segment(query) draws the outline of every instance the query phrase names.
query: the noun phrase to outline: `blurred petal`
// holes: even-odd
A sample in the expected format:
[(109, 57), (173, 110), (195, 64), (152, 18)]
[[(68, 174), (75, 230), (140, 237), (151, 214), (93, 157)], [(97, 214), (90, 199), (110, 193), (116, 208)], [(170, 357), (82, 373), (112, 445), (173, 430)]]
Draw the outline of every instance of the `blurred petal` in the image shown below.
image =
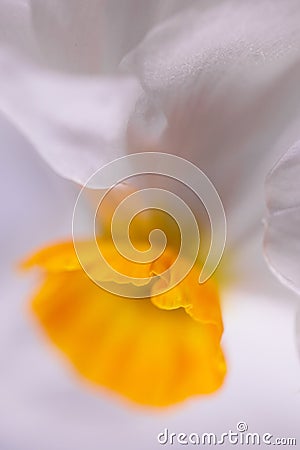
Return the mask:
[(185, 8), (195, 0), (185, 0), (183, 3), (182, 0), (149, 0), (142, 2), (139, 0), (105, 0), (103, 10), (103, 40), (109, 45), (103, 46), (102, 56), (104, 61), (104, 70), (108, 71), (115, 70), (126, 53), (136, 46), (153, 26), (177, 11)]
[(103, 65), (103, 59), (102, 52), (107, 43), (103, 34), (103, 12), (105, 3), (101, 0), (91, 0), (84, 2), (77, 0), (66, 1), (60, 0), (28, 0), (28, 7), (30, 14), (30, 26), (36, 42), (39, 47), (41, 58), (41, 63), (47, 66), (51, 65), (53, 67), (60, 70), (87, 73), (96, 73), (100, 72)]
[[(107, 161), (124, 154), (126, 147), (124, 140), (128, 119), (139, 90), (137, 82), (131, 77), (95, 78), (95, 75), (114, 72), (125, 53), (138, 43), (152, 25), (184, 6), (177, 0), (169, 0), (164, 3), (152, 0), (142, 5), (137, 0), (111, 1), (93, 0), (86, 3), (76, 0), (67, 2), (60, 0), (3, 0), (0, 6), (0, 86), (1, 92), (0, 109), (30, 140), (47, 162), (60, 174), (81, 183), (85, 182), (90, 175)], [(138, 20), (131, 20), (134, 14), (138, 14)]]
[(30, 10), (28, 1), (20, 0), (2, 0), (0, 7), (0, 39), (1, 47), (6, 46), (19, 48), (18, 49), (20, 53), (30, 57), (38, 58), (39, 54), (38, 43), (35, 39), (31, 25), (30, 16)]
[(55, 0), (51, 1), (45, 0), (2, 0), (0, 8), (0, 30), (1, 46), (5, 45), (45, 66), (65, 71), (94, 72), (99, 71), (101, 66), (101, 49), (103, 45), (102, 26), (101, 27), (103, 4), (102, 0), (90, 0), (85, 3), (76, 0), (68, 1)]
[[(76, 254), (72, 243), (65, 243), (41, 251), (27, 262), (27, 268), (39, 263), (46, 270), (44, 283), (33, 299), (33, 310), (48, 336), (71, 362), (80, 374), (97, 385), (106, 387), (140, 404), (155, 406), (167, 406), (195, 395), (212, 393), (221, 386), (226, 372), (226, 366), (220, 344), (223, 329), (218, 294), (210, 285), (213, 281), (207, 281), (208, 285), (199, 285), (197, 276), (188, 275), (183, 289), (186, 311), (177, 304), (173, 310), (163, 311), (169, 308), (159, 295), (156, 299), (159, 309), (149, 299), (129, 299), (114, 295), (100, 288), (88, 278), (82, 268), (75, 265)], [(170, 258), (161, 257), (166, 270)], [(140, 263), (140, 277), (144, 275), (145, 267)], [(176, 287), (177, 291), (181, 289), (183, 283)], [(168, 296), (172, 297), (172, 289)]]
[[(84, 2), (77, 0), (64, 1), (60, 0), (2, 0), (0, 7), (0, 41), (2, 46), (7, 45), (11, 47), (42, 65), (58, 70), (85, 73), (109, 72), (116, 69), (122, 57), (141, 40), (151, 26), (177, 10), (187, 5), (191, 0), (183, 4), (180, 0), (170, 0), (164, 1), (150, 0), (141, 4), (140, 0), (91, 0)], [(138, 19), (132, 20), (135, 15)]]
[(125, 136), (128, 118), (134, 104), (139, 91), (138, 83), (131, 77), (121, 77), (94, 78), (86, 76), (70, 77), (66, 75), (38, 70), (35, 66), (28, 65), (17, 56), (4, 52), (0, 52), (0, 109), (6, 116), (31, 142), (50, 165), (61, 175), (81, 183), (86, 182), (89, 176), (106, 162), (118, 156), (123, 155), (126, 150)]
[(274, 144), (292, 119), (299, 114), (300, 106), (299, 78), (300, 74), (300, 6), (297, 0), (277, 1), (263, 0), (259, 2), (229, 0), (209, 5), (204, 9), (197, 5), (186, 12), (171, 19), (151, 32), (139, 46), (124, 59), (123, 66), (139, 77), (146, 94), (139, 100), (137, 109), (130, 123), (131, 149), (150, 147), (183, 156), (196, 164), (211, 178), (222, 198), (228, 218), (228, 243), (244, 240), (254, 226), (258, 227), (263, 211), (263, 189), (265, 175), (280, 154), (274, 148)]
[(267, 260), (272, 270), (282, 282), (300, 294), (300, 142), (297, 142), (279, 161), (268, 175), (266, 182), (267, 212), (265, 236), (264, 244)]

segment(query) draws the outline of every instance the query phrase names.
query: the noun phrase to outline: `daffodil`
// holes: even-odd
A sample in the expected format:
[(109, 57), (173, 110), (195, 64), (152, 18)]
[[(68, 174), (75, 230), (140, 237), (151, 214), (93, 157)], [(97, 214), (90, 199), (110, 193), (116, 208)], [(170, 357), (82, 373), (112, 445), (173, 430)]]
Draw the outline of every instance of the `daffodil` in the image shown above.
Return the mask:
[[(34, 312), (54, 343), (67, 355), (81, 374), (93, 382), (111, 389), (141, 404), (160, 406), (168, 405), (184, 399), (190, 395), (213, 393), (222, 383), (225, 372), (225, 363), (220, 344), (223, 329), (219, 303), (218, 291), (213, 282), (209, 281), (202, 286), (198, 284), (198, 272), (194, 268), (180, 284), (166, 293), (143, 299), (129, 299), (112, 294), (101, 288), (91, 281), (82, 268), (73, 247), (73, 241), (45, 249), (25, 263), (26, 267), (39, 266), (46, 272), (46, 280), (34, 298), (32, 306)], [(169, 266), (174, 256), (169, 250), (158, 261), (148, 265), (128, 263), (124, 270), (124, 260), (113, 255), (113, 243), (99, 242), (100, 247), (104, 248), (111, 263), (120, 271), (134, 273), (140, 277), (154, 273), (158, 274)], [(92, 246), (86, 241), (86, 252), (90, 253), (89, 258), (93, 259)]]
[[(200, 261), (178, 286), (165, 294), (137, 300), (118, 297), (96, 287), (82, 270), (70, 240), (41, 249), (23, 264), (27, 267), (40, 266), (44, 277), (32, 303), (32, 309), (47, 335), (77, 371), (87, 379), (142, 404), (167, 405), (191, 396), (215, 391), (223, 383), (226, 367), (220, 343), (223, 329), (219, 302), (230, 289), (246, 297), (250, 292), (272, 298), (281, 288), (270, 272), (263, 255), (262, 239), (264, 235), (267, 262), (284, 282), (299, 291), (297, 247), (299, 243), (297, 185), (297, 145), (274, 167), (277, 161), (298, 139), (300, 33), (299, 29), (300, 9), (297, 0), (279, 1), (227, 1), (219, 2), (197, 2), (189, 7), (174, 3), (162, 14), (154, 2), (147, 2), (145, 21), (131, 30), (121, 16), (129, 11), (129, 4), (116, 2), (89, 2), (85, 9), (78, 1), (71, 4), (58, 1), (52, 4), (40, 1), (4, 3), (0, 22), (4, 31), (0, 55), (0, 110), (24, 135), (57, 173), (82, 185), (92, 173), (105, 163), (125, 154), (150, 150), (182, 156), (201, 168), (213, 182), (223, 201), (228, 225), (228, 240), (223, 260), (215, 276), (201, 286), (197, 281)], [(174, 257), (172, 247), (160, 261), (161, 267), (121, 265), (106, 234), (100, 232), (100, 239), (113, 266), (139, 276), (159, 274), (169, 266)], [(138, 223), (134, 230), (137, 235), (144, 234), (145, 224)], [(139, 237), (136, 244), (143, 246), (145, 242)]]
[[(54, 343), (66, 354), (81, 374), (98, 385), (107, 387), (141, 404), (160, 406), (172, 404), (193, 395), (212, 393), (222, 384), (226, 369), (224, 358), (220, 345), (223, 329), (217, 284), (212, 278), (199, 285), (200, 258), (196, 263), (183, 254), (184, 240), (191, 246), (197, 248), (198, 233), (193, 237), (193, 228), (185, 230), (189, 238), (180, 235), (172, 219), (163, 211), (148, 211), (145, 218), (138, 217), (129, 225), (133, 244), (148, 260), (130, 259), (129, 249), (122, 235), (122, 227), (126, 226), (124, 214), (121, 214), (121, 223), (117, 221), (116, 242), (111, 234), (110, 225), (113, 221), (110, 212), (118, 198), (114, 192), (113, 199), (105, 198), (104, 209), (99, 215), (103, 226), (96, 244), (92, 240), (78, 241), (73, 234), (74, 242), (66, 242), (42, 250), (24, 262), (23, 268), (41, 267), (46, 278), (32, 301), (33, 311)], [(167, 248), (155, 255), (159, 242), (153, 241), (151, 259), (146, 251), (149, 246), (148, 237), (153, 230), (158, 228), (166, 230)], [(125, 246), (125, 256), (119, 252), (118, 241)], [(143, 295), (137, 295), (138, 286), (143, 288)], [(117, 284), (117, 292), (108, 283)], [(99, 261), (99, 248), (104, 259)], [(155, 162), (158, 155), (152, 153)], [(188, 223), (186, 215), (183, 220)]]

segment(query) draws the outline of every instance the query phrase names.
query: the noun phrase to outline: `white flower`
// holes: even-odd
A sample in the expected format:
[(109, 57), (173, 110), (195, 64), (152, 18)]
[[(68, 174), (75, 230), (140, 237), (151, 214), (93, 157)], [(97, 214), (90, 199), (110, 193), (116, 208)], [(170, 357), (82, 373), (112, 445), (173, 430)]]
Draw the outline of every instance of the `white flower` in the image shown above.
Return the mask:
[[(292, 344), (292, 304), (274, 304), (273, 297), (288, 296), (268, 273), (262, 254), (263, 220), (265, 213), (264, 183), (266, 176), (281, 155), (299, 139), (298, 120), (300, 108), (298, 82), (300, 74), (300, 6), (297, 0), (225, 1), (201, 1), (161, 24), (145, 37), (146, 32), (157, 22), (184, 5), (170, 2), (162, 14), (160, 2), (143, 2), (143, 12), (138, 13), (141, 2), (75, 2), (3, 1), (0, 19), (0, 109), (59, 174), (81, 183), (105, 162), (128, 152), (147, 150), (163, 150), (190, 159), (211, 178), (222, 198), (228, 221), (230, 260), (226, 276), (234, 279), (223, 294), (229, 300), (225, 306), (225, 323), (232, 374), (225, 389), (216, 397), (200, 404), (195, 402), (173, 415), (156, 418), (145, 415), (142, 419), (83, 390), (50, 356), (42, 354), (42, 347), (37, 338), (19, 323), (7, 328), (7, 357), (14, 355), (12, 364), (7, 364), (2, 385), (15, 390), (16, 402), (23, 405), (18, 409), (9, 398), (2, 432), (4, 446), (18, 449), (97, 448), (105, 443), (106, 447), (153, 448), (157, 433), (166, 426), (181, 431), (209, 430), (215, 426), (219, 432), (226, 431), (245, 417), (263, 432), (268, 432), (260, 424), (272, 405), (274, 417), (264, 422), (274, 434), (295, 434), (299, 401), (287, 398), (299, 387), (299, 369)], [(268, 216), (265, 241), (268, 258), (273, 268), (298, 291), (298, 270), (299, 226), (297, 164), (299, 158), (296, 145), (275, 167), (267, 179)], [(19, 356), (20, 328), (25, 337), (24, 362)], [(6, 139), (8, 147), (29, 150), (23, 141), (12, 144)], [(46, 169), (34, 162), (33, 174), (44, 173)], [(35, 236), (31, 245), (38, 245), (48, 231), (43, 227), (42, 238)], [(70, 206), (71, 192), (61, 204)], [(131, 428), (133, 421), (147, 434)], [(109, 428), (98, 430), (100, 420)], [(26, 374), (18, 386), (21, 369)], [(116, 427), (114, 418), (117, 412), (120, 421)], [(18, 312), (9, 312), (12, 320)], [(122, 71), (116, 71), (121, 60)], [(61, 185), (61, 193), (69, 187)], [(65, 413), (71, 421), (66, 424)], [(38, 432), (32, 432), (33, 423)]]

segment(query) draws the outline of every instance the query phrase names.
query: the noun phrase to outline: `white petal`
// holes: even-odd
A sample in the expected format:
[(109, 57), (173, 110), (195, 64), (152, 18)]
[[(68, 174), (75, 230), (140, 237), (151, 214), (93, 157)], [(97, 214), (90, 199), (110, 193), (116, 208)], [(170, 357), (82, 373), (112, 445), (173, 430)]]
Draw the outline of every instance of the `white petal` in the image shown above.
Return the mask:
[[(130, 122), (131, 148), (145, 148), (149, 145), (153, 148), (177, 154), (191, 160), (207, 174), (215, 185), (225, 206), (228, 229), (225, 252), (219, 271), (226, 279), (239, 284), (251, 291), (269, 292), (280, 291), (276, 280), (272, 280), (262, 255), (261, 244), (263, 239), (264, 191), (265, 176), (282, 153), (282, 146), (278, 145), (283, 135), (289, 144), (296, 133), (290, 131), (290, 124), (300, 115), (300, 93), (299, 89), (300, 69), (300, 7), (297, 1), (274, 2), (266, 0), (258, 2), (229, 0), (208, 6), (206, 10), (196, 7), (158, 27), (124, 60), (123, 65), (139, 77), (146, 93), (143, 98), (144, 110), (138, 109)], [(192, 205), (197, 215), (199, 208), (199, 203)]]
[(297, 142), (278, 162), (267, 177), (266, 184), (267, 212), (264, 246), (268, 263), (278, 278), (295, 291), (300, 293), (300, 142)]
[(17, 47), (22, 54), (38, 57), (38, 43), (34, 41), (34, 36), (30, 24), (30, 11), (28, 1), (18, 0), (2, 0), (0, 7), (0, 39), (1, 47), (6, 46), (12, 47), (13, 46)]
[(107, 71), (116, 69), (124, 55), (137, 45), (152, 27), (175, 12), (188, 6), (194, 0), (186, 0), (183, 2), (180, 0), (148, 0), (144, 3), (139, 0), (107, 0), (103, 9), (103, 24), (104, 29), (103, 36), (108, 45), (103, 46), (103, 51), (104, 67)]
[[(145, 146), (150, 143), (161, 150), (180, 155), (192, 161), (202, 169), (214, 183), (223, 200), (229, 221), (229, 239), (241, 239), (254, 225), (258, 225), (263, 212), (263, 190), (265, 174), (280, 155), (274, 145), (289, 123), (299, 113), (300, 97), (299, 85), (300, 69), (300, 6), (298, 0), (276, 1), (263, 0), (259, 2), (231, 0), (220, 2), (205, 2), (197, 5), (188, 12), (177, 16), (158, 27), (123, 61), (123, 66), (138, 76), (146, 93), (144, 112), (139, 108), (130, 123), (131, 148)], [(164, 114), (166, 124), (163, 134), (158, 126), (158, 133), (153, 135), (153, 129), (147, 130), (147, 113), (151, 118), (150, 125), (156, 123), (162, 124)], [(140, 123), (145, 124), (144, 137), (140, 132)]]
[(8, 45), (42, 65), (60, 70), (87, 73), (111, 72), (116, 69), (122, 57), (140, 41), (153, 24), (181, 8), (191, 1), (183, 3), (178, 0), (170, 0), (164, 1), (150, 0), (141, 4), (140, 0), (90, 0), (86, 2), (79, 0), (66, 1), (62, 0), (2, 0), (0, 7), (0, 46)]
[(43, 65), (63, 70), (70, 70), (84, 72), (92, 72), (99, 71), (101, 66), (101, 50), (103, 45), (102, 26), (102, 18), (103, 2), (99, 0), (92, 0), (85, 3), (78, 1), (66, 2), (59, 0), (48, 1), (32, 0), (2, 0), (0, 8), (0, 32), (1, 46), (8, 46)]
[(31, 141), (43, 157), (59, 174), (82, 183), (96, 170), (107, 161), (126, 153), (125, 135), (128, 119), (139, 90), (138, 84), (132, 77), (96, 78), (96, 74), (105, 72), (110, 73), (116, 68), (122, 56), (143, 37), (151, 25), (184, 6), (179, 0), (163, 2), (151, 0), (142, 6), (138, 0), (92, 0), (86, 3), (76, 0), (67, 2), (60, 0), (3, 0), (0, 6), (0, 109)]
[(31, 142), (50, 165), (61, 175), (83, 184), (91, 174), (109, 160), (124, 154), (126, 147), (125, 137), (128, 118), (140, 89), (136, 80), (130, 77), (111, 77), (103, 78), (83, 76), (71, 77), (67, 75), (42, 71), (33, 66), (27, 65), (18, 57), (6, 52), (0, 52), (0, 109), (14, 125), (29, 138)]

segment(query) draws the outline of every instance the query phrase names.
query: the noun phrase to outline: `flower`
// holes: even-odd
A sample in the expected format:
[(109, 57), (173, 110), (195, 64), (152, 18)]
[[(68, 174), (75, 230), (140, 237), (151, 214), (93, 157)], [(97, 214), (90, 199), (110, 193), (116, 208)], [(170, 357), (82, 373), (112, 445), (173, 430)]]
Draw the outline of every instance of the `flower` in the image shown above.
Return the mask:
[[(32, 307), (35, 314), (51, 339), (72, 362), (79, 372), (86, 378), (101, 386), (105, 386), (141, 404), (157, 406), (165, 406), (182, 400), (192, 395), (212, 393), (221, 385), (225, 374), (225, 361), (219, 344), (223, 329), (217, 289), (212, 281), (199, 286), (196, 268), (179, 284), (167, 292), (147, 299), (128, 299), (111, 293), (101, 288), (91, 281), (83, 270), (74, 250), (73, 243), (69, 242), (48, 248), (41, 251), (24, 264), (28, 269), (35, 265), (43, 268), (46, 274), (46, 279), (34, 298)], [(169, 250), (159, 260), (149, 264), (128, 263), (125, 270), (140, 277), (149, 276), (154, 273), (159, 274), (168, 267), (176, 256)], [(106, 259), (120, 271), (124, 272), (124, 262), (114, 249), (113, 244), (106, 239), (98, 244), (104, 252)], [(93, 246), (88, 242), (82, 242), (89, 259), (97, 261), (93, 252)], [(103, 280), (103, 269), (100, 265), (99, 273)]]
[[(273, 297), (280, 286), (268, 276), (263, 263), (260, 240), (263, 230), (260, 222), (264, 214), (263, 187), (265, 176), (277, 159), (297, 138), (297, 128), (289, 125), (297, 119), (298, 109), (298, 24), (299, 7), (296, 1), (271, 2), (263, 0), (259, 5), (252, 2), (240, 2), (204, 3), (160, 25), (123, 61), (122, 67), (130, 72), (128, 78), (115, 80), (107, 79), (108, 85), (112, 87), (109, 99), (113, 98), (120, 80), (125, 82), (120, 92), (121, 103), (112, 101), (111, 120), (102, 120), (103, 129), (99, 130), (93, 118), (103, 105), (97, 98), (99, 77), (86, 75), (86, 70), (71, 73), (72, 62), (68, 62), (63, 74), (55, 70), (55, 62), (59, 61), (58, 67), (63, 67), (63, 62), (51, 45), (54, 61), (50, 71), (28, 62), (28, 55), (35, 56), (29, 49), (24, 59), (12, 57), (8, 50), (2, 52), (1, 61), (4, 66), (0, 79), (4, 87), (0, 106), (9, 119), (19, 127), (52, 165), (63, 175), (80, 182), (106, 160), (119, 155), (119, 150), (156, 149), (181, 154), (195, 162), (208, 174), (221, 194), (226, 210), (229, 225), (228, 266), (222, 269), (225, 278), (237, 289), (238, 284), (245, 286), (241, 296), (246, 297), (250, 285)], [(66, 100), (65, 108), (58, 109), (53, 93)], [(38, 91), (35, 104), (25, 101)], [(32, 2), (33, 7), (42, 8), (41, 4)], [(83, 142), (85, 151), (84, 162), (82, 156)], [(275, 245), (282, 243), (281, 234)], [(78, 102), (73, 102), (75, 91)], [(101, 84), (105, 93), (109, 89)], [(274, 187), (272, 175), (270, 187)], [(266, 281), (270, 280), (273, 291)], [(227, 295), (222, 290), (221, 297)]]
[[(107, 387), (140, 404), (159, 406), (169, 405), (197, 394), (207, 394), (215, 391), (222, 384), (226, 370), (224, 358), (220, 345), (223, 329), (217, 284), (215, 279), (200, 285), (198, 281), (200, 266), (200, 259), (196, 265), (178, 252), (184, 247), (177, 226), (167, 214), (157, 211), (140, 215), (131, 223), (130, 232), (134, 246), (144, 253), (149, 245), (148, 236), (151, 231), (158, 228), (166, 233), (168, 244), (166, 249), (160, 256), (159, 241), (153, 241), (152, 255), (149, 262), (130, 260), (129, 249), (125, 241), (125, 259), (111, 235), (110, 226), (114, 209), (113, 203), (120, 204), (113, 188), (106, 198), (99, 212), (100, 221), (105, 219), (97, 246), (90, 240), (82, 241), (66, 242), (43, 249), (23, 263), (23, 268), (41, 267), (45, 279), (32, 301), (33, 312), (54, 344), (68, 357), (80, 374), (97, 385)], [(121, 223), (117, 222), (116, 239), (122, 239), (122, 228), (126, 227), (126, 218), (121, 213)], [(190, 245), (197, 246), (197, 241), (193, 239), (193, 229), (188, 229)], [(142, 298), (137, 298), (135, 289), (144, 285)], [(109, 283), (121, 284), (122, 289), (115, 291)], [(120, 278), (120, 274), (130, 277), (125, 282)], [(126, 191), (123, 184), (121, 194), (122, 199)], [(99, 259), (99, 247), (104, 259)]]

